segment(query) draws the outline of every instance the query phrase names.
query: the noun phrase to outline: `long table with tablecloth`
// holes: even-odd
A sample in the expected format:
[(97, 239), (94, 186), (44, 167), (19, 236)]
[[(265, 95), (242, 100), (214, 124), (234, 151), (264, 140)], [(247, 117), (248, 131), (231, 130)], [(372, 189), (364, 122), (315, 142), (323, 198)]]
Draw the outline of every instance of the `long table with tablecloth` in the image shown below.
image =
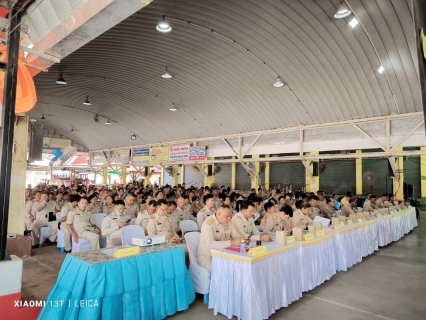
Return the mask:
[(63, 320), (70, 319), (92, 320), (99, 319), (133, 319), (147, 320), (162, 319), (179, 311), (186, 310), (195, 298), (193, 283), (185, 264), (184, 246), (165, 243), (151, 247), (140, 247), (140, 254), (124, 258), (115, 258), (105, 254), (99, 250), (72, 254), (68, 254), (61, 268), (56, 284), (52, 289), (40, 314), (38, 319), (59, 319)]
[(417, 226), (415, 208), (408, 208), (397, 213), (349, 225), (335, 229), (326, 229), (326, 235), (307, 241), (300, 241), (284, 246), (280, 246), (273, 242), (264, 244), (268, 248), (268, 252), (258, 256), (221, 249), (211, 250), (212, 256), (212, 266), (209, 307), (215, 314), (222, 313), (230, 319), (235, 315), (240, 319), (247, 320), (268, 319), (276, 310), (287, 306), (301, 297), (302, 293), (313, 289), (332, 277), (338, 271), (345, 271), (378, 249), (380, 244), (379, 237), (380, 233), (379, 226), (384, 224), (391, 235), (387, 238), (396, 241)]

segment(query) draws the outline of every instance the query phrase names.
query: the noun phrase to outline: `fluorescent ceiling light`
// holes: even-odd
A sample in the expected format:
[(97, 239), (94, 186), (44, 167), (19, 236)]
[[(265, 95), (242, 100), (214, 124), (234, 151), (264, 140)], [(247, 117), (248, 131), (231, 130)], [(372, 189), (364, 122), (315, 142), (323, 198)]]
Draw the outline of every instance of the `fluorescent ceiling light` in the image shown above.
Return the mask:
[(341, 3), (338, 8), (336, 14), (334, 16), (335, 19), (341, 19), (346, 17), (350, 15), (351, 13), (351, 12), (345, 3)]
[(168, 73), (166, 73), (162, 75), (162, 77), (167, 79), (172, 78), (172, 75)]
[(106, 119), (108, 120), (104, 123), (107, 125), (110, 125), (111, 123), (109, 119)]
[(170, 109), (170, 111), (174, 111), (173, 112), (177, 111), (177, 107), (176, 109), (174, 102), (172, 106)]
[(353, 18), (349, 23), (349, 24), (353, 29), (358, 23), (358, 22), (356, 18)]
[(281, 77), (278, 77), (274, 84), (274, 87), (279, 88), (284, 86), (284, 82), (279, 78)]
[(85, 102), (82, 103), (87, 106), (91, 106), (91, 103), (89, 102), (88, 95)]
[(66, 85), (67, 83), (64, 78), (63, 79), (62, 72), (61, 74), (57, 81), (55, 82), (58, 84), (62, 85)]
[(134, 140), (136, 140), (136, 136), (134, 133), (132, 136), (131, 134), (131, 139)]
[(378, 71), (381, 75), (384, 71), (384, 68), (385, 67), (381, 66), (378, 68)]
[(157, 24), (156, 29), (158, 31), (163, 33), (167, 33), (171, 31), (172, 29), (170, 25), (166, 20), (165, 22), (165, 17), (163, 16), (162, 20)]

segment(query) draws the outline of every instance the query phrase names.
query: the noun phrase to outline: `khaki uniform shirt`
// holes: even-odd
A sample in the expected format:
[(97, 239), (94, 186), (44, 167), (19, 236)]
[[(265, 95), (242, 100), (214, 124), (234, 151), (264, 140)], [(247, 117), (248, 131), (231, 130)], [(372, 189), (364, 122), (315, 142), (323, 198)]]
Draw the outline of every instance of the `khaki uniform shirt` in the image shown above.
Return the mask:
[(87, 211), (89, 211), (93, 214), (100, 213), (104, 212), (103, 211), (102, 207), (97, 203), (94, 205), (90, 203), (87, 208)]
[(111, 206), (105, 205), (103, 207), (102, 212), (107, 215), (109, 215), (113, 213), (114, 211), (114, 204), (109, 205)]
[(48, 221), (49, 217), (49, 212), (54, 212), (55, 209), (57, 205), (56, 201), (52, 200), (51, 201), (45, 202), (40, 202), (35, 206), (36, 210), (36, 212), (35, 219), (38, 220), (44, 221)]
[(119, 223), (124, 222), (126, 222), (127, 218), (124, 214), (119, 216), (115, 214), (111, 214), (113, 215), (107, 215), (102, 221), (101, 231), (103, 236), (108, 236), (109, 234), (111, 238), (121, 238), (121, 230), (119, 226)]
[(298, 208), (293, 214), (293, 219), (292, 223), (294, 227), (298, 227), (301, 226), (304, 228), (305, 228), (309, 225), (313, 224), (313, 220), (307, 215), (304, 215)]
[(27, 220), (28, 218), (29, 220), (30, 216), (35, 216), (36, 211), (36, 207), (39, 203), (39, 201), (37, 201), (34, 199), (31, 200), (27, 202), (25, 209), (25, 216)]
[(213, 198), (214, 200), (216, 211), (221, 204), (222, 204), (222, 199), (221, 201), (219, 197), (215, 197)]
[(373, 211), (379, 209), (379, 208), (374, 202), (374, 204), (369, 201), (365, 203), (364, 203), (363, 207), (363, 211), (366, 212), (375, 212)]
[(148, 231), (148, 235), (160, 235), (165, 236), (167, 242), (170, 238), (176, 237), (177, 239), (178, 237), (173, 227), (172, 222), (170, 217), (165, 216), (165, 219), (161, 219), (156, 213), (151, 216), (151, 217), (148, 222), (147, 229)]
[(176, 231), (180, 229), (180, 222), (184, 220), (190, 220), (190, 216), (186, 210), (184, 206), (184, 208), (183, 210), (178, 207), (177, 206), (175, 210), (171, 215), (172, 222), (175, 230)]
[(204, 207), (198, 212), (197, 217), (197, 223), (200, 230), (201, 230), (202, 225), (204, 221), (208, 219), (211, 215), (214, 215), (215, 211), (214, 209), (210, 210), (206, 207)]
[(351, 203), (348, 203), (344, 205), (341, 210), (341, 214), (347, 217), (349, 217), (349, 215), (353, 213), (357, 213), (358, 211), (356, 207), (352, 208), (350, 204)]
[(318, 201), (318, 204), (317, 205), (320, 210), (321, 212), (323, 208), (327, 206), (327, 204), (326, 200), (322, 200), (324, 201)]
[(70, 211), (74, 211), (78, 209), (77, 208), (72, 206), (71, 203), (67, 202), (69, 203), (65, 204), (61, 210), (61, 219), (64, 218), (66, 218), (68, 214)]
[(334, 207), (332, 208), (328, 205), (321, 207), (321, 212), (324, 216), (326, 218), (331, 219), (333, 217), (337, 217), (336, 211), (335, 211)]
[(131, 219), (136, 218), (139, 211), (139, 206), (135, 203), (134, 202), (131, 206), (125, 205), (125, 208), (123, 212), (123, 215), (127, 215), (128, 219)]
[(319, 216), (320, 214), (320, 209), (317, 207), (311, 207), (312, 209), (310, 213), (309, 214), (309, 218), (313, 220), (315, 219), (315, 216)]
[(145, 230), (147, 230), (149, 219), (153, 216), (149, 214), (147, 210), (145, 210), (143, 211), (138, 213), (137, 220), (136, 218), (135, 225), (143, 226), (141, 227)]
[(96, 232), (94, 227), (95, 223), (94, 217), (93, 217), (92, 213), (86, 210), (85, 212), (81, 212), (77, 207), (75, 211), (70, 211), (67, 216), (67, 221), (65, 222), (69, 225), (72, 225), (74, 229), (78, 236), (82, 236), (80, 235), (85, 231)]
[[(259, 208), (255, 211), (258, 213), (259, 213), (260, 217), (260, 219), (263, 219), (263, 218), (266, 214), (266, 212), (263, 208)], [(257, 220), (258, 222), (259, 220), (259, 219)]]
[(197, 252), (198, 259), (201, 256), (207, 256), (211, 257), (210, 249), (219, 249), (229, 247), (231, 246), (231, 242), (232, 220), (226, 224), (220, 224), (215, 215), (211, 215), (202, 225), (200, 235), (200, 240)]
[(378, 200), (377, 198), (375, 205), (376, 203), (376, 205), (379, 209), (384, 208), (388, 208), (393, 205), (388, 201), (384, 201), (384, 203), (380, 197)]
[(201, 210), (194, 204), (191, 204), (191, 211), (195, 213), (197, 213)]
[(264, 227), (264, 233), (271, 235), (276, 233), (276, 231), (280, 230), (284, 230), (286, 226), (286, 221), (281, 220), (281, 219), (278, 214), (273, 214), (268, 216)]
[(232, 238), (245, 237), (247, 237), (253, 235), (260, 235), (260, 231), (256, 228), (253, 218), (246, 219), (242, 214), (243, 213), (239, 212), (232, 219), (232, 230), (231, 234)]

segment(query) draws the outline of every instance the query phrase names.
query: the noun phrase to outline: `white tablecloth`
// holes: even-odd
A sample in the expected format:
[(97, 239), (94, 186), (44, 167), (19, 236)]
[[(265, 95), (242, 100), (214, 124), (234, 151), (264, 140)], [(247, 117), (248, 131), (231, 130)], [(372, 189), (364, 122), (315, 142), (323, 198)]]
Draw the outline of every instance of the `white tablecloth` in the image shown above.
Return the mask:
[(231, 319), (234, 315), (243, 320), (262, 319), (267, 319), (277, 310), (290, 304), (302, 296), (302, 290), (300, 249), (298, 243), (289, 245), (286, 251), (273, 254), (274, 250), (284, 248), (273, 243), (266, 244), (271, 255), (255, 262), (241, 261), (241, 257), (248, 257), (248, 254), (242, 254), (224, 249), (220, 250), (212, 250), (213, 258), (212, 262), (211, 283), (209, 301), (209, 308), (213, 310), (214, 314), (221, 313)]
[(402, 238), (405, 234), (409, 233), (413, 228), (417, 227), (418, 223), (417, 222), (415, 208), (409, 208), (395, 214), (390, 215), (386, 215), (382, 217), (377, 219), (378, 237), (378, 243), (380, 247), (385, 246), (392, 242), (397, 241)]
[(335, 262), (335, 254), (333, 240), (331, 235), (327, 235), (315, 239), (315, 240), (303, 242), (300, 243), (300, 251), (302, 279), (302, 289), (304, 293), (312, 289), (328, 280), (336, 273)]

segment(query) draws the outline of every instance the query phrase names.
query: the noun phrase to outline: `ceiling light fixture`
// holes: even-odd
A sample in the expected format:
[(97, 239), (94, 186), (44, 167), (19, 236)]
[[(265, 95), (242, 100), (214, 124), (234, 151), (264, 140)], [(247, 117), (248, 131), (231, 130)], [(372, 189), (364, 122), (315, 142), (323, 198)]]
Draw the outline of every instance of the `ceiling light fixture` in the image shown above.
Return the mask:
[(106, 119), (108, 120), (104, 123), (107, 125), (110, 125), (111, 123), (109, 119)]
[(171, 31), (172, 29), (169, 23), (165, 20), (165, 16), (162, 16), (162, 20), (157, 24), (156, 29), (158, 31), (163, 33), (167, 33)]
[(89, 100), (88, 95), (85, 102), (82, 103), (87, 106), (91, 106), (91, 104)]
[(378, 68), (378, 71), (381, 75), (384, 71), (384, 68), (385, 67), (381, 66)]
[(94, 118), (95, 123), (96, 122), (99, 122), (99, 119), (97, 113)]
[(355, 27), (358, 23), (357, 19), (355, 18), (353, 18), (349, 23), (349, 24), (352, 28), (356, 28)]
[(170, 111), (174, 111), (173, 112), (177, 111), (177, 108), (176, 108), (174, 103), (173, 102), (171, 109), (170, 107)]
[(61, 74), (57, 81), (56, 82), (57, 84), (62, 85), (66, 85), (67, 83), (64, 78), (63, 79), (62, 72)]
[(282, 81), (280, 77), (278, 77), (274, 84), (274, 87), (279, 88), (284, 86), (284, 82)]
[(335, 19), (341, 19), (346, 17), (352, 14), (351, 13), (351, 12), (346, 4), (342, 2), (339, 6), (335, 15), (334, 16)]
[(134, 133), (132, 136), (131, 134), (131, 139), (134, 140), (136, 140), (136, 136)]
[(42, 120), (45, 120), (44, 113), (40, 119)]
[(172, 75), (167, 72), (168, 71), (167, 68), (166, 66), (166, 73), (161, 76), (166, 79), (172, 78)]

